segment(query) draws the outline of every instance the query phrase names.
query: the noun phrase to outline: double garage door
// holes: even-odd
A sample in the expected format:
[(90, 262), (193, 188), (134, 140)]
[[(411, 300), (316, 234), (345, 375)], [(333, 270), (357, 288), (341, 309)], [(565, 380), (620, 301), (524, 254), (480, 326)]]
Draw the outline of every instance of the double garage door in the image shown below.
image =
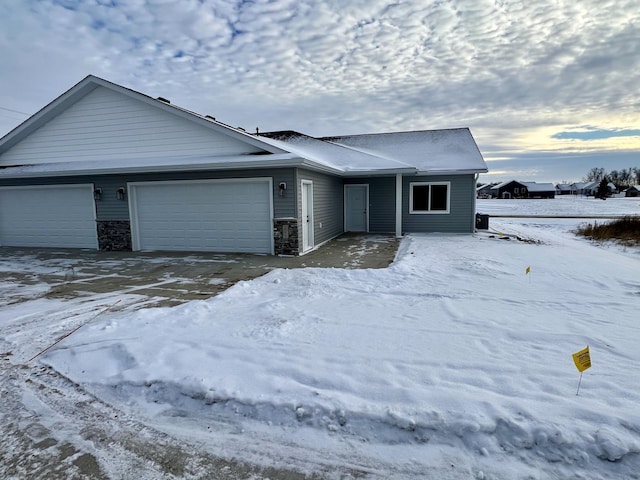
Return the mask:
[(129, 184), (132, 240), (133, 250), (168, 250), (260, 253), (272, 254), (272, 209), (271, 180), (267, 178), (252, 179), (133, 183)]
[[(129, 205), (133, 250), (239, 252), (272, 254), (272, 181), (268, 178), (251, 179), (133, 183), (128, 184)], [(93, 185), (59, 185), (42, 187), (0, 187), (0, 246), (98, 248), (95, 203), (93, 197)]]

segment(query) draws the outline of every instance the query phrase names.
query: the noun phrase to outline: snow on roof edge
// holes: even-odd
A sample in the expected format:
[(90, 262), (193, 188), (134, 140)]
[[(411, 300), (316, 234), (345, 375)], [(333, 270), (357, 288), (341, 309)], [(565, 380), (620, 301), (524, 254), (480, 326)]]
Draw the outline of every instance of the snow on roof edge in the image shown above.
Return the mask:
[[(309, 139), (309, 145), (269, 137), (267, 133), (261, 135), (258, 131), (252, 134), (241, 128), (233, 127), (217, 120), (212, 116), (200, 114), (174, 104), (169, 101), (145, 94), (94, 75), (90, 74), (57, 97), (8, 133), (0, 138), (0, 155), (30, 135), (44, 124), (57, 116), (96, 88), (103, 87), (144, 102), (201, 124), (224, 130), (228, 135), (241, 137), (247, 142), (274, 154), (293, 154), (317, 163), (316, 167), (344, 174), (360, 172), (382, 173), (387, 172), (419, 172), (425, 174), (459, 174), (468, 172), (477, 173), (487, 172), (486, 164), (468, 127), (446, 129), (375, 133), (317, 138), (293, 132), (299, 138), (303, 137)], [(454, 132), (463, 130), (476, 148), (478, 158), (474, 159), (467, 146), (457, 150), (455, 143), (439, 147), (438, 158), (430, 157), (431, 162), (416, 162), (414, 157), (418, 157), (413, 150), (409, 155), (399, 157), (385, 150), (384, 142), (377, 141), (384, 147), (371, 150), (339, 142), (348, 138), (373, 138), (380, 139), (409, 135), (416, 144), (413, 148), (424, 157), (423, 150), (433, 143), (427, 138), (420, 138), (420, 134), (431, 134), (437, 132)], [(61, 174), (72, 169), (63, 167)], [(458, 162), (459, 168), (448, 168)], [(350, 152), (341, 154), (338, 149)]]

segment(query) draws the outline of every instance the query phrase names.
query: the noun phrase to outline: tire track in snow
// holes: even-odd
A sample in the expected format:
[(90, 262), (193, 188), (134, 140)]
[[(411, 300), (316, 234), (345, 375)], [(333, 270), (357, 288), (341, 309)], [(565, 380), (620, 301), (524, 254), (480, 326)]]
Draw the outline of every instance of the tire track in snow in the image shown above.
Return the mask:
[[(223, 458), (215, 454), (216, 446), (199, 444), (161, 431), (136, 417), (96, 397), (49, 367), (38, 365), (27, 366), (11, 363), (10, 355), (4, 354), (0, 356), (0, 392), (3, 400), (0, 404), (0, 428), (3, 433), (3, 447), (0, 451), (0, 478), (46, 478), (51, 480), (135, 478), (139, 480), (154, 480), (161, 478), (228, 480), (319, 480), (324, 478), (322, 465), (318, 466), (319, 474), (305, 475), (294, 470), (259, 467), (231, 458)], [(0, 349), (5, 350), (10, 346), (0, 340)], [(225, 452), (224, 446), (218, 445), (217, 451)]]

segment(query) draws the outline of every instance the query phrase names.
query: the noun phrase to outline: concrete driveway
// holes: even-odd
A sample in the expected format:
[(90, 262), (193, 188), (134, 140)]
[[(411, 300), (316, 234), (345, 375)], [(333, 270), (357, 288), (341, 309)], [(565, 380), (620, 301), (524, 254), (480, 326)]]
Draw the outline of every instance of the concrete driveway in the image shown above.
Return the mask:
[[(287, 480), (320, 479), (326, 466), (318, 465), (319, 474), (307, 475), (295, 471), (295, 467), (267, 468), (219, 457), (226, 450), (169, 434), (124, 409), (108, 404), (57, 372), (39, 363), (32, 355), (41, 353), (106, 311), (132, 310), (153, 306), (168, 306), (211, 297), (239, 281), (255, 278), (275, 268), (331, 267), (350, 268), (384, 268), (394, 259), (399, 241), (390, 236), (345, 235), (304, 256), (289, 258), (248, 255), (140, 253), (115, 253), (73, 250), (33, 249), (0, 247), (0, 309), (11, 310), (10, 319), (0, 326), (0, 390), (3, 399), (0, 409), (0, 429), (3, 433), (3, 448), (0, 452), (0, 478), (95, 479), (136, 478), (143, 480), (159, 478), (204, 478), (226, 480), (255, 479)], [(333, 466), (329, 478), (357, 478), (364, 474), (351, 466)]]
[[(391, 235), (346, 234), (331, 241), (314, 251), (300, 257), (281, 257), (241, 254), (130, 252), (101, 252), (82, 250), (50, 249), (0, 248), (0, 281), (9, 280), (14, 285), (48, 284), (50, 289), (44, 295), (48, 298), (71, 298), (116, 292), (141, 295), (148, 298), (139, 306), (170, 306), (193, 300), (212, 297), (239, 281), (258, 277), (276, 268), (385, 268), (393, 261), (400, 241)], [(19, 264), (21, 268), (10, 268)], [(13, 302), (20, 299), (14, 296)]]

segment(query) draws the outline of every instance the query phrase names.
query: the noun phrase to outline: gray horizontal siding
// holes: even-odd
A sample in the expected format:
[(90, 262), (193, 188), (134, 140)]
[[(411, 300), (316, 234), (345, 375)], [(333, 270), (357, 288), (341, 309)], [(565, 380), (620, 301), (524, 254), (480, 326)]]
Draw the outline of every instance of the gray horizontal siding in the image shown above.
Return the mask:
[(395, 177), (373, 177), (371, 178), (353, 178), (345, 179), (345, 184), (362, 184), (369, 185), (369, 231), (373, 233), (384, 233), (395, 232)]
[[(474, 226), (474, 214), (475, 175), (442, 176), (403, 177), (403, 232), (433, 232), (454, 233), (473, 232)], [(410, 182), (442, 182), (444, 181), (451, 182), (450, 199), (450, 214), (409, 214), (409, 204)]]
[[(300, 185), (302, 180), (311, 180), (313, 184), (314, 229), (314, 244), (318, 245), (341, 234), (344, 230), (343, 209), (343, 180), (339, 177), (324, 174), (307, 170), (299, 169), (298, 172), (296, 185), (299, 204), (301, 206), (301, 189)], [(301, 211), (296, 216), (299, 220), (301, 217)]]
[(101, 188), (103, 193), (102, 199), (96, 202), (97, 220), (129, 220), (128, 196), (124, 201), (116, 199), (116, 192), (119, 187), (125, 186), (129, 182), (211, 179), (260, 177), (272, 177), (274, 190), (273, 195), (274, 217), (297, 217), (295, 195), (286, 193), (284, 197), (278, 195), (278, 183), (285, 182), (287, 186), (295, 184), (294, 168), (280, 169), (232, 170), (226, 171), (204, 172), (158, 173), (122, 175), (81, 176), (60, 178), (61, 177), (30, 179), (10, 179), (0, 180), (0, 186), (77, 184), (82, 183), (93, 183), (96, 188)]
[[(314, 188), (314, 244), (319, 244), (342, 233), (344, 226), (344, 183), (368, 184), (370, 189), (370, 232), (393, 232), (395, 228), (395, 177), (379, 177), (346, 179), (301, 169), (286, 168), (282, 169), (266, 169), (199, 172), (134, 174), (128, 175), (104, 175), (90, 176), (8, 179), (0, 179), (0, 186), (41, 185), (92, 183), (103, 190), (102, 200), (96, 202), (97, 220), (129, 220), (128, 198), (122, 201), (116, 199), (116, 190), (130, 182), (263, 177), (271, 177), (273, 181), (274, 217), (286, 217), (301, 218), (300, 206), (301, 200), (300, 183), (302, 179), (312, 180)], [(474, 227), (474, 202), (475, 182), (474, 175), (403, 177), (403, 232), (472, 232)], [(417, 181), (450, 181), (450, 214), (409, 215), (409, 183)], [(288, 185), (284, 196), (278, 195), (278, 184), (284, 182)]]
[(260, 152), (258, 148), (154, 107), (102, 87), (98, 87), (58, 116), (34, 132), (27, 138), (0, 156), (0, 165), (18, 165), (91, 160), (108, 160), (112, 158), (157, 158), (195, 156), (218, 156), (246, 154)]

